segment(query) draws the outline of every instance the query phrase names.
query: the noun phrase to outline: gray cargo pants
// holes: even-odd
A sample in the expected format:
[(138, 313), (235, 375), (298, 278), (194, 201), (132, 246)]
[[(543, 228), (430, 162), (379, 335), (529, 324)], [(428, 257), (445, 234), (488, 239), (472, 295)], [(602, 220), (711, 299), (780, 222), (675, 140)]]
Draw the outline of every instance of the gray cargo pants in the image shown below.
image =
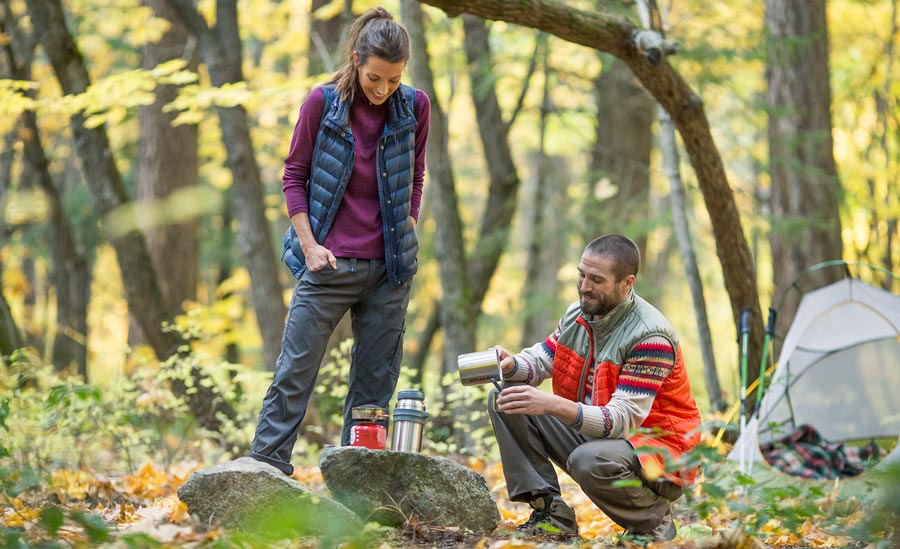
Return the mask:
[(352, 348), (347, 397), (344, 403), (343, 445), (348, 444), (350, 430), (354, 423), (351, 414), (352, 407), (369, 404), (387, 408), (397, 382), (402, 354), (405, 319), (411, 283), (391, 284), (387, 275), (384, 261), (338, 257), (336, 270), (328, 266), (319, 271), (306, 270), (296, 285), (285, 323), (281, 352), (275, 367), (274, 378), (264, 399), (250, 453), (251, 457), (275, 466), (287, 474), (292, 474), (291, 455), (310, 398), (329, 338), (343, 315), (350, 309), (354, 343)]
[[(573, 479), (597, 507), (618, 524), (630, 532), (649, 532), (661, 522), (670, 504), (683, 493), (680, 487), (668, 481), (652, 482), (642, 477), (640, 462), (630, 442), (623, 439), (594, 439), (583, 436), (551, 415), (532, 416), (497, 412), (490, 403), (488, 409), (498, 443), (509, 499), (513, 501), (528, 502), (540, 494), (561, 494), (553, 462)], [(641, 484), (632, 486), (612, 486), (615, 481), (639, 480)], [(495, 390), (491, 390), (488, 402), (493, 403)]]

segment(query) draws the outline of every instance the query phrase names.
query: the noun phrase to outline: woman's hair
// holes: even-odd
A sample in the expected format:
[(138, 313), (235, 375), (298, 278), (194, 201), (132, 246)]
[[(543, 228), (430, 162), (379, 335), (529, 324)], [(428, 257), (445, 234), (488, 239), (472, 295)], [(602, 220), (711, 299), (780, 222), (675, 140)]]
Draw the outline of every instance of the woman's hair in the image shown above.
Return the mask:
[[(370, 56), (374, 55), (392, 63), (408, 61), (410, 53), (409, 38), (405, 29), (395, 21), (390, 13), (382, 7), (373, 7), (357, 18), (351, 25), (344, 43), (341, 55), (341, 66), (328, 82), (336, 84), (335, 88), (341, 101), (352, 101), (357, 87), (357, 67), (365, 64)], [(357, 52), (358, 65), (353, 62), (353, 51)]]

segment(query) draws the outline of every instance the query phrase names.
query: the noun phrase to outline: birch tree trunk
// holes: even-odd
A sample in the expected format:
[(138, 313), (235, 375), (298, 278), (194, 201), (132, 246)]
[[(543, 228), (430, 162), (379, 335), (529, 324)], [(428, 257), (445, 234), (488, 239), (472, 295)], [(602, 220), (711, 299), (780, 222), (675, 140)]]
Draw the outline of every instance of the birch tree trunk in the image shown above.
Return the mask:
[[(687, 220), (688, 203), (680, 172), (680, 159), (672, 119), (662, 106), (657, 108), (660, 125), (659, 143), (663, 159), (664, 169), (670, 184), (670, 198), (673, 226), (680, 251), (691, 294), (703, 364), (704, 378), (711, 407), (714, 412), (724, 412), (727, 406), (720, 387), (716, 365), (701, 278)], [(643, 24), (647, 29), (662, 33), (662, 20), (654, 2), (643, 0), (639, 5), (639, 13)]]
[(680, 173), (680, 162), (673, 124), (667, 112), (659, 107), (660, 133), (659, 141), (663, 159), (664, 168), (670, 185), (670, 199), (674, 229), (691, 294), (703, 366), (704, 378), (712, 411), (723, 413), (727, 406), (720, 387), (702, 282), (693, 245), (687, 218), (688, 203)]

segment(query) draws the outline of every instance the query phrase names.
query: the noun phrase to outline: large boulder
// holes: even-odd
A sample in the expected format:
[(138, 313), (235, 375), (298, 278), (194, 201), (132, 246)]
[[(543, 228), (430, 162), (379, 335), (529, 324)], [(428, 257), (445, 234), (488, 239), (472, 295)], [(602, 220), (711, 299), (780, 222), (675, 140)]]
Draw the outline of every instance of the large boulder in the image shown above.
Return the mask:
[(483, 477), (474, 471), (448, 459), (407, 452), (375, 451), (359, 447), (330, 447), (323, 450), (319, 464), (324, 480), (334, 498), (368, 521), (374, 521), (389, 526), (399, 526), (414, 517), (422, 524), (440, 527), (457, 527), (484, 534), (492, 533), (500, 521), (500, 514)]
[(191, 515), (197, 518), (201, 524), (244, 530), (272, 537), (299, 535), (340, 536), (358, 534), (364, 525), (353, 512), (334, 500), (311, 492), (298, 482), (288, 477), (276, 468), (248, 457), (242, 458), (194, 472), (177, 491), (179, 497), (187, 506)]

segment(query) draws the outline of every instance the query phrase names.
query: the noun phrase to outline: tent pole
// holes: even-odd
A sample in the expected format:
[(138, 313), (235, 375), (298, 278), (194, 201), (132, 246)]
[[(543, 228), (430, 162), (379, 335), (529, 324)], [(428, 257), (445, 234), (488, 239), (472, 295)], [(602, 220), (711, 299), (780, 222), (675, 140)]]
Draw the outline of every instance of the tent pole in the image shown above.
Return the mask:
[[(750, 308), (742, 308), (740, 312), (739, 337), (740, 347), (740, 376), (741, 380), (740, 395), (740, 436), (744, 435), (746, 428), (746, 397), (748, 381), (748, 354), (749, 334), (750, 330), (749, 326)], [(745, 455), (747, 451), (742, 451), (740, 456), (739, 465), (741, 474), (746, 473), (746, 463), (749, 457)]]
[[(756, 394), (756, 404), (754, 409), (757, 419), (757, 428), (758, 428), (760, 417), (760, 407), (764, 389), (767, 366), (771, 341), (774, 334), (775, 325), (777, 317), (777, 313), (775, 309), (770, 306), (764, 337), (759, 377), (757, 381)], [(748, 462), (747, 467), (748, 474), (752, 471), (753, 461), (751, 456), (747, 457)]]
[(755, 412), (759, 418), (759, 409), (764, 389), (766, 371), (768, 367), (768, 362), (771, 340), (774, 334), (775, 325), (777, 316), (777, 312), (774, 308), (770, 307), (764, 337), (761, 362), (760, 367), (760, 373), (758, 385), (756, 390), (757, 394)]

